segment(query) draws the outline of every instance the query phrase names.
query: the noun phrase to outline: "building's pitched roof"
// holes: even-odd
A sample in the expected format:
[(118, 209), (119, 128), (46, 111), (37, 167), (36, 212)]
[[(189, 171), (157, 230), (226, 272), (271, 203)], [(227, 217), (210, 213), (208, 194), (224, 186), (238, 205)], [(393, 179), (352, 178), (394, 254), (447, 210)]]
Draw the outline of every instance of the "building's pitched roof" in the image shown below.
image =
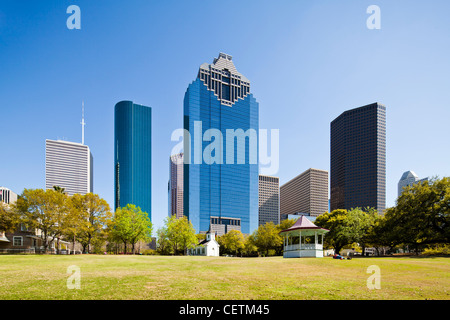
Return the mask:
[(281, 231), (280, 233), (296, 230), (307, 229), (316, 229), (329, 230), (317, 226), (309, 220), (304, 216), (302, 215), (294, 224), (294, 225), (287, 229)]

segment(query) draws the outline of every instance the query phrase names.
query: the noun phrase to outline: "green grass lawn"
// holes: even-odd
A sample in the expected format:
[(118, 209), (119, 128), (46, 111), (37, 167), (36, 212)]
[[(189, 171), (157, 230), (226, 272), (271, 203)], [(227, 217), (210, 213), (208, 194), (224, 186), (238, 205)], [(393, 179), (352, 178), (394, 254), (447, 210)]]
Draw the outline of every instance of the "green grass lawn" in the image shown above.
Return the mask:
[[(284, 259), (280, 257), (258, 258), (145, 256), (83, 255), (72, 256), (0, 255), (0, 299), (176, 299), (207, 299), (233, 300), (268, 299), (266, 300), (329, 299), (450, 299), (450, 258), (412, 258), (408, 257), (370, 258), (356, 258), (352, 260), (335, 260), (329, 257), (317, 258)], [(77, 265), (81, 270), (81, 289), (67, 289), (67, 268), (72, 265)], [(370, 265), (377, 265), (381, 272), (381, 289), (367, 289), (367, 279), (371, 275), (365, 272)]]

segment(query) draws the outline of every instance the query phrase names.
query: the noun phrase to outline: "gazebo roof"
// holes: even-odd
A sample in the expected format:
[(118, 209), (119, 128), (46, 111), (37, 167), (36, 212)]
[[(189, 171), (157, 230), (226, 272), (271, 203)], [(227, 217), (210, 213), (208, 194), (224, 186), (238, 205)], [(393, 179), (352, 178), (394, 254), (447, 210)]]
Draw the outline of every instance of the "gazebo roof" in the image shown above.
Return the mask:
[(317, 226), (309, 220), (304, 216), (302, 215), (294, 224), (294, 225), (287, 229), (281, 231), (280, 234), (285, 233), (296, 230), (321, 230), (327, 232), (330, 230), (326, 229)]

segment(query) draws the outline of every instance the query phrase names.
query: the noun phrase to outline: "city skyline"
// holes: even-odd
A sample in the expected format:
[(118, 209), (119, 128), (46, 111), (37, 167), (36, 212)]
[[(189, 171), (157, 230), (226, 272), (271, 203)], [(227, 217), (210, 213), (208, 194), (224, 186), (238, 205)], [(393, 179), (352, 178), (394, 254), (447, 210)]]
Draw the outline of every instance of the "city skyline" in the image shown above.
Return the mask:
[[(81, 101), (85, 103), (86, 121), (86, 141), (95, 157), (94, 190), (114, 207), (113, 149), (113, 106), (118, 101), (129, 99), (152, 107), (158, 121), (155, 125), (153, 171), (153, 218), (158, 228), (167, 214), (167, 158), (173, 145), (169, 135), (181, 125), (183, 96), (186, 86), (195, 76), (195, 69), (220, 51), (239, 58), (240, 70), (252, 80), (252, 89), (261, 106), (260, 128), (280, 128), (280, 185), (310, 166), (329, 170), (329, 122), (346, 110), (378, 100), (389, 107), (387, 126), (387, 206), (394, 206), (397, 195), (397, 184), (400, 174), (411, 168), (425, 176), (450, 176), (447, 160), (450, 150), (440, 147), (443, 141), (435, 137), (448, 137), (449, 131), (446, 121), (450, 115), (447, 105), (450, 97), (446, 86), (450, 65), (448, 59), (450, 48), (443, 40), (450, 30), (444, 22), (450, 4), (438, 0), (433, 7), (416, 2), (378, 3), (382, 10), (382, 30), (368, 30), (365, 25), (367, 4), (330, 3), (322, 4), (289, 2), (275, 5), (266, 2), (240, 4), (242, 11), (235, 13), (244, 26), (217, 27), (216, 33), (201, 27), (206, 22), (214, 22), (214, 18), (204, 17), (215, 5), (178, 4), (174, 10), (167, 4), (108, 4), (109, 13), (102, 17), (105, 6), (80, 0), (82, 30), (68, 30), (65, 25), (67, 3), (30, 4), (25, 7), (11, 2), (0, 8), (0, 38), (6, 47), (0, 53), (0, 99), (2, 107), (2, 135), (15, 142), (3, 153), (0, 169), (0, 184), (19, 194), (26, 188), (45, 188), (45, 139), (65, 138), (70, 141), (81, 141), (79, 122)], [(178, 19), (178, 27), (169, 26), (162, 36), (155, 31), (165, 26), (168, 19)], [(110, 22), (133, 18), (132, 24), (116, 24)], [(413, 145), (418, 152), (407, 158), (403, 157)], [(188, 37), (194, 30), (203, 30), (204, 36)], [(273, 11), (282, 12), (278, 17), (272, 17)], [(247, 18), (250, 10), (256, 18)], [(186, 17), (185, 12), (193, 13), (193, 17)], [(183, 48), (193, 48), (188, 52), (182, 52)], [(212, 41), (203, 41), (208, 35)]]

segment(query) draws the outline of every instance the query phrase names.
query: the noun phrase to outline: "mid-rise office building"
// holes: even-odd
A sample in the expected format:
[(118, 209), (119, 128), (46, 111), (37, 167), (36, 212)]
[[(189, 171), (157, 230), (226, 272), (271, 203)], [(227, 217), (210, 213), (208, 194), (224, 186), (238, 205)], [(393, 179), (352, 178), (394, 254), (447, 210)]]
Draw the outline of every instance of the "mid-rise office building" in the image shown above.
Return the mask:
[(169, 177), (170, 177), (168, 187), (168, 198), (169, 202), (168, 204), (169, 216), (176, 216), (177, 218), (181, 218), (184, 216), (183, 211), (183, 174), (184, 170), (183, 159), (183, 153), (181, 153), (170, 156), (169, 164), (170, 168)]
[(17, 194), (9, 189), (5, 187), (0, 187), (0, 202), (2, 202), (9, 205), (15, 203), (17, 200)]
[(280, 224), (280, 199), (279, 178), (270, 176), (259, 175), (259, 225), (263, 225), (269, 222), (273, 222), (275, 224)]
[(328, 171), (318, 169), (310, 168), (281, 186), (280, 189), (280, 208), (281, 220), (287, 219), (289, 215), (304, 215), (314, 217), (316, 217), (328, 211)]
[(372, 207), (381, 212), (385, 210), (386, 186), (386, 107), (378, 102), (362, 107), (346, 111), (331, 122), (330, 197), (330, 210)]
[[(184, 138), (184, 155), (185, 159), (184, 176), (184, 213), (192, 223), (197, 233), (209, 231), (207, 230), (226, 232), (232, 229), (239, 229), (245, 234), (251, 234), (258, 226), (258, 158), (259, 104), (250, 92), (250, 81), (236, 70), (231, 56), (221, 53), (211, 64), (205, 63), (200, 66), (196, 80), (189, 85), (184, 98), (184, 129), (190, 133), (190, 139)], [(214, 151), (210, 150), (214, 144)]]
[(421, 179), (412, 171), (406, 171), (408, 172), (404, 172), (400, 179), (398, 183), (398, 196), (402, 195), (403, 189), (407, 186), (411, 186), (417, 183), (420, 183), (424, 181), (428, 181), (428, 177), (426, 178)]
[(131, 101), (121, 101), (115, 105), (114, 150), (115, 190), (115, 208), (124, 207), (128, 204), (133, 204), (137, 206), (151, 218), (151, 157), (152, 153), (151, 148), (151, 132), (152, 108), (142, 105), (136, 104)]
[(46, 189), (52, 189), (56, 186), (63, 188), (68, 195), (79, 194), (83, 195), (87, 193), (93, 192), (93, 157), (88, 146), (83, 144), (58, 140), (50, 140), (46, 139), (45, 170), (45, 183)]

